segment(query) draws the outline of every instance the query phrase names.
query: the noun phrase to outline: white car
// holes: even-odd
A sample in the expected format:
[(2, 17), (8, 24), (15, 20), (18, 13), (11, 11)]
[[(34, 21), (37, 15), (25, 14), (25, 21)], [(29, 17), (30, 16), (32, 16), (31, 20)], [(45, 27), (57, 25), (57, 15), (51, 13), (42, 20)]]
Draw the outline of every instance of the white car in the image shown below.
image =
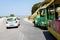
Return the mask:
[(8, 18), (7, 19), (6, 24), (7, 28), (11, 28), (16, 27), (17, 27), (17, 29), (20, 24), (20, 19), (16, 17), (10, 17)]

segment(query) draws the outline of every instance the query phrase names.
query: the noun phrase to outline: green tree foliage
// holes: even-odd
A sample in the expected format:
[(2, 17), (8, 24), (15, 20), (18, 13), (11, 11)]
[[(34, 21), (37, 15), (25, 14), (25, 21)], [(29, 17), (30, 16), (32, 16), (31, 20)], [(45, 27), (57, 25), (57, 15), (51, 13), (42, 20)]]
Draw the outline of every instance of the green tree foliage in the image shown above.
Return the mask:
[(34, 4), (31, 11), (32, 14), (40, 7), (41, 3), (41, 2)]
[(47, 4), (52, 0), (45, 0), (42, 2), (42, 6), (43, 4)]
[(31, 13), (33, 14), (39, 7), (45, 5), (43, 4), (47, 4), (52, 0), (45, 0), (42, 2), (40, 2), (33, 5), (32, 8)]
[(12, 17), (16, 16), (14, 14), (10, 14), (11, 18)]

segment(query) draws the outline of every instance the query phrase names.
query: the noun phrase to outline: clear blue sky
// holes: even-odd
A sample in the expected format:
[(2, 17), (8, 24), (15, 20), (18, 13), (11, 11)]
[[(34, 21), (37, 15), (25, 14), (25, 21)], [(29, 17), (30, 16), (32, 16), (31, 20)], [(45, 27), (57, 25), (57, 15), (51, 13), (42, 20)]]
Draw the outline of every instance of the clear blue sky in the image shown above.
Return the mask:
[(12, 13), (16, 15), (30, 15), (31, 13), (31, 9), (33, 5), (33, 4), (44, 1), (42, 0), (0, 0), (0, 16), (6, 16)]

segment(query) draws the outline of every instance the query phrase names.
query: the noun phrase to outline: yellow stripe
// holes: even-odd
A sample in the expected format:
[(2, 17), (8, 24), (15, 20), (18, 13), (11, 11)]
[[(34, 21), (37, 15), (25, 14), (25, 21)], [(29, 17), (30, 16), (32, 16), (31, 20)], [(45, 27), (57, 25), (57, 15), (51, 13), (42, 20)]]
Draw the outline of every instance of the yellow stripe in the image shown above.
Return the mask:
[(56, 38), (58, 39), (56, 40), (60, 40), (60, 34), (59, 34), (50, 27), (48, 27), (49, 32)]

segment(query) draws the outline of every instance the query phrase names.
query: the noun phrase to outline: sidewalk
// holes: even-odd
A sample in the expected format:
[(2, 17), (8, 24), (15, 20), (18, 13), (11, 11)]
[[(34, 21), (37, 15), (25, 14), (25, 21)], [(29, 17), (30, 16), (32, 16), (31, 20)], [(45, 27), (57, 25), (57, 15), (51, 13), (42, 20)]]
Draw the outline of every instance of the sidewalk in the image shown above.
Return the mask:
[(28, 20), (28, 18), (24, 18), (24, 21), (31, 23), (34, 22), (32, 20)]

